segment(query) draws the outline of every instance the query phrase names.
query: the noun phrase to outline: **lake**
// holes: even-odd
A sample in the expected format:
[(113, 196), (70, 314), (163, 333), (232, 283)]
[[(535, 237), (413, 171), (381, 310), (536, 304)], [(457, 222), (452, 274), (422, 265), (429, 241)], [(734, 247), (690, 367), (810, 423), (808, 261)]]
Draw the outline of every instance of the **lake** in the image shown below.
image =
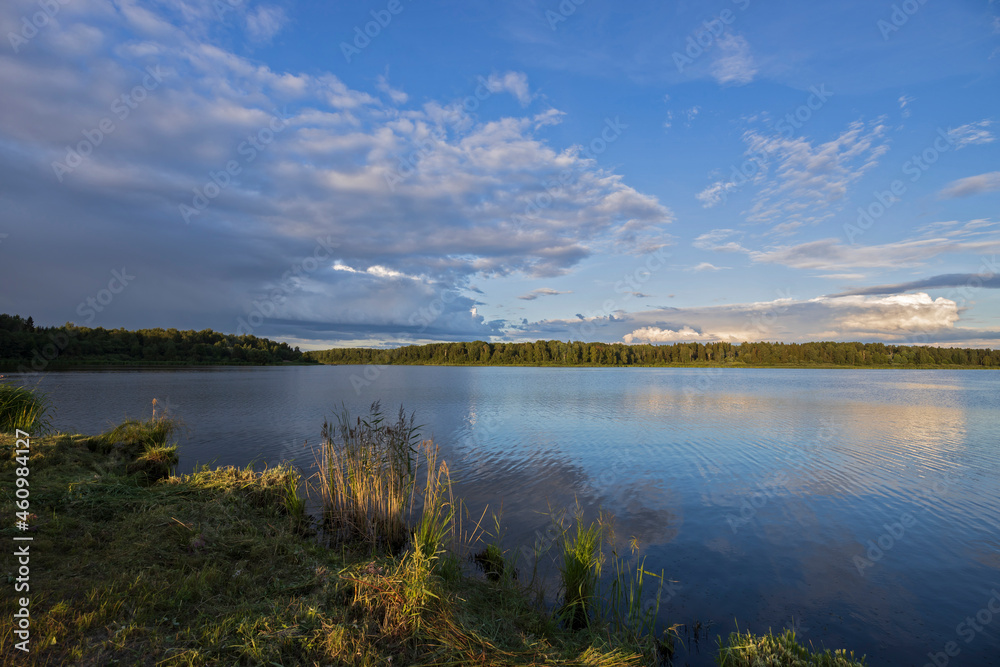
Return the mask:
[[(507, 548), (533, 544), (549, 525), (543, 511), (580, 504), (593, 516), (600, 507), (616, 514), (619, 538), (636, 537), (650, 570), (663, 570), (675, 583), (660, 612), (663, 622), (688, 624), (688, 641), (675, 664), (709, 665), (715, 636), (739, 627), (757, 632), (794, 626), (803, 640), (869, 655), (869, 664), (924, 665), (935, 655), (939, 665), (1000, 665), (1000, 375), (989, 371), (729, 369), (387, 367), (327, 366), (54, 373), (22, 379), (51, 395), (56, 428), (94, 434), (126, 416), (149, 416), (153, 397), (190, 429), (180, 442), (181, 472), (190, 471), (196, 463), (235, 464), (289, 460), (309, 469), (324, 417), (333, 417), (342, 405), (360, 415), (377, 399), (391, 415), (403, 404), (440, 446), (458, 483), (455, 490), (475, 508), (503, 506)], [(699, 622), (709, 631), (695, 643), (689, 629)]]

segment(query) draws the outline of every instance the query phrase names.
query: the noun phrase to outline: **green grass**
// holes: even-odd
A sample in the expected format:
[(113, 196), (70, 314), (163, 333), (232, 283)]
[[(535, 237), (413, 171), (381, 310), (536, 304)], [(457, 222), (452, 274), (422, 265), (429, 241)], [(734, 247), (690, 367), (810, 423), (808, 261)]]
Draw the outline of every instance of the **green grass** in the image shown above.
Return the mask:
[[(439, 459), (439, 449), (430, 441), (424, 441), (422, 459), (425, 464), (424, 478), (425, 478), (420, 516), (413, 532), (412, 541), (414, 550), (421, 552), (423, 556), (434, 561), (445, 552), (446, 545), (455, 548), (454, 532), (457, 509), (452, 492), (450, 474), (447, 464)], [(411, 502), (411, 517), (414, 507)]]
[(866, 664), (864, 658), (856, 659), (853, 653), (842, 650), (831, 651), (827, 649), (820, 651), (813, 651), (797, 642), (794, 631), (788, 630), (778, 636), (769, 631), (766, 635), (742, 634), (738, 631), (730, 634), (725, 645), (721, 637), (718, 638), (719, 651), (715, 661), (722, 667), (862, 667)]
[(0, 375), (0, 433), (14, 433), (19, 429), (34, 435), (43, 433), (48, 429), (49, 423), (47, 418), (48, 408), (48, 401), (45, 395), (37, 391), (17, 386), (3, 380)]
[(154, 398), (152, 416), (146, 420), (126, 417), (123, 421), (92, 440), (92, 446), (102, 453), (107, 453), (116, 448), (122, 450), (126, 456), (135, 457), (149, 450), (168, 447), (168, 440), (181, 430), (182, 426), (178, 420), (162, 415), (156, 415), (157, 402)]
[[(638, 559), (638, 546), (634, 540), (629, 543), (629, 557), (623, 557), (616, 549), (612, 553), (611, 564), (613, 570), (610, 583), (603, 587), (599, 600), (603, 613), (613, 635), (629, 638), (631, 642), (638, 643), (656, 636), (656, 624), (660, 609), (663, 589), (666, 582), (664, 572), (654, 573), (645, 569), (645, 558)], [(656, 586), (655, 596), (649, 597), (647, 592), (650, 582)], [(669, 633), (663, 643), (665, 649), (671, 650), (671, 639)], [(631, 559), (636, 559), (634, 566)]]
[(473, 560), (486, 576), (488, 580), (497, 582), (509, 572), (506, 556), (499, 546), (495, 544), (488, 544), (485, 548), (473, 555)]
[[(58, 435), (32, 439), (30, 451), (31, 507), (31, 653), (21, 655), (10, 623), (0, 627), (0, 662), (28, 665), (306, 665), (465, 664), (500, 665), (585, 664), (614, 666), (645, 664), (641, 655), (614, 646), (607, 638), (565, 631), (509, 581), (492, 582), (459, 572), (446, 574), (439, 565), (450, 557), (410, 546), (402, 555), (373, 550), (363, 541), (340, 542), (331, 549), (296, 528), (290, 490), (299, 484), (299, 472), (287, 465), (262, 469), (201, 467), (193, 473), (152, 482), (128, 471), (135, 459), (128, 448), (117, 446), (102, 452), (103, 436)], [(0, 512), (9, 517), (14, 511), (13, 483), (17, 461), (0, 461)], [(10, 619), (15, 610), (15, 595), (0, 596), (0, 613)], [(0, 565), (7, 574), (17, 569), (11, 550), (4, 550)], [(7, 525), (0, 527), (0, 538), (9, 541), (16, 531)], [(0, 445), (13, 446), (13, 437), (2, 436)]]
[(133, 461), (128, 464), (126, 469), (128, 474), (133, 475), (147, 485), (169, 477), (176, 467), (179, 461), (176, 446), (149, 446)]
[(560, 610), (560, 614), (566, 623), (575, 631), (589, 626), (597, 587), (601, 574), (601, 568), (604, 560), (601, 545), (604, 537), (603, 528), (600, 523), (591, 523), (585, 527), (581, 517), (577, 516), (575, 523), (575, 536), (567, 532), (563, 534), (560, 572), (563, 592), (563, 604)]

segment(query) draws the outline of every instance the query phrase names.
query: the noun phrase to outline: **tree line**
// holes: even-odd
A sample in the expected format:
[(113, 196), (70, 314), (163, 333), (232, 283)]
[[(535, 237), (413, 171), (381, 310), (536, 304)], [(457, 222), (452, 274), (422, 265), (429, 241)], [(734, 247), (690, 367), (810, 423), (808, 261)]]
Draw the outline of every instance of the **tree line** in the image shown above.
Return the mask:
[(305, 352), (304, 357), (326, 364), (374, 364), (485, 365), (496, 366), (519, 365), (548, 366), (657, 366), (680, 365), (900, 367), (953, 367), (1000, 368), (1000, 350), (897, 345), (880, 343), (836, 342), (785, 343), (759, 342), (736, 344), (724, 342), (626, 345), (621, 343), (598, 343), (550, 341), (511, 343), (490, 343), (482, 341), (427, 344), (386, 349), (344, 348)]
[(80, 365), (99, 365), (278, 364), (288, 362), (316, 363), (305, 358), (300, 348), (250, 335), (224, 334), (207, 329), (201, 331), (154, 328), (136, 330), (77, 327), (71, 323), (54, 327), (37, 327), (30, 316), (25, 319), (18, 315), (0, 314), (0, 369), (23, 372), (50, 370)]
[(37, 327), (31, 318), (0, 313), (0, 368), (7, 370), (39, 371), (79, 365), (278, 364), (287, 362), (335, 364), (355, 364), (591, 366), (656, 366), (683, 365), (898, 367), (947, 367), (1000, 368), (1000, 350), (897, 345), (881, 343), (837, 342), (781, 343), (776, 342), (641, 344), (565, 342), (555, 340), (515, 343), (492, 343), (483, 341), (440, 343), (389, 348), (339, 348), (321, 351), (303, 352), (284, 343), (249, 335), (224, 334), (210, 330), (145, 329), (135, 330), (78, 327), (70, 323), (54, 327)]

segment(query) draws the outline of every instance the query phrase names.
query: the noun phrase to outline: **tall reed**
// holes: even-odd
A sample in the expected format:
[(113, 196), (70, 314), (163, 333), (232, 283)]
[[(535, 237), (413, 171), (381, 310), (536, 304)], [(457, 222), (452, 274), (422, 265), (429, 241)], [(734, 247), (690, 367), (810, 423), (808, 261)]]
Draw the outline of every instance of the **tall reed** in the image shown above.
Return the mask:
[[(422, 552), (426, 558), (434, 560), (453, 534), (456, 514), (456, 504), (453, 496), (449, 469), (446, 462), (439, 460), (439, 449), (428, 439), (423, 444), (423, 458), (426, 468), (421, 511), (413, 535), (414, 548)], [(415, 509), (415, 503), (411, 497), (410, 510), (411, 516)]]
[(382, 545), (394, 551), (402, 547), (408, 538), (406, 519), (414, 486), (418, 437), (413, 415), (408, 420), (402, 407), (395, 422), (387, 422), (377, 401), (371, 405), (367, 418), (352, 420), (346, 408), (338, 415), (336, 425), (324, 419), (322, 444), (319, 455), (320, 488), (326, 522), (338, 531), (340, 539), (358, 539), (373, 546)]
[(421, 554), (422, 562), (436, 563), (446, 544), (454, 541), (458, 507), (452, 495), (450, 472), (432, 440), (421, 440), (412, 413), (408, 418), (402, 407), (394, 422), (384, 418), (379, 401), (370, 406), (368, 417), (352, 419), (345, 408), (338, 417), (336, 425), (324, 420), (322, 446), (318, 455), (319, 485), (326, 524), (336, 531), (338, 540), (359, 541), (373, 548), (384, 548), (397, 553), (409, 542)]

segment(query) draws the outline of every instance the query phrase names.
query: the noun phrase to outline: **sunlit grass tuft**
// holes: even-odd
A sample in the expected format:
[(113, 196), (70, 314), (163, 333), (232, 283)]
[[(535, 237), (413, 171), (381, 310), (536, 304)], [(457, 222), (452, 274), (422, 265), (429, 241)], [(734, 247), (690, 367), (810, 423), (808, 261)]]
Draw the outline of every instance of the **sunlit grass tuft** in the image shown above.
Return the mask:
[(168, 446), (168, 440), (182, 428), (178, 420), (164, 415), (157, 416), (155, 412), (156, 403), (154, 399), (154, 411), (152, 416), (147, 420), (127, 418), (107, 431), (93, 439), (93, 448), (102, 453), (107, 453), (117, 447), (126, 456), (135, 457), (148, 449)]
[(862, 667), (866, 664), (864, 657), (856, 659), (853, 653), (842, 650), (831, 651), (827, 649), (820, 651), (813, 651), (797, 642), (794, 630), (787, 630), (778, 636), (769, 631), (766, 635), (755, 636), (749, 632), (742, 634), (738, 631), (730, 634), (725, 644), (720, 636), (718, 640), (719, 651), (716, 660), (720, 667), (753, 667), (775, 665), (800, 665), (804, 667)]
[(603, 552), (601, 548), (604, 534), (602, 525), (596, 522), (584, 525), (582, 516), (577, 515), (575, 522), (575, 535), (571, 534), (572, 529), (563, 534), (560, 570), (563, 590), (563, 605), (560, 610), (560, 614), (565, 622), (575, 631), (588, 626), (603, 563)]
[(151, 484), (170, 477), (179, 462), (176, 445), (172, 446), (149, 446), (133, 461), (128, 464), (126, 470), (130, 474), (139, 476), (146, 484)]
[(0, 375), (0, 433), (14, 433), (19, 429), (33, 435), (40, 435), (49, 429), (49, 425), (47, 415), (49, 406), (47, 397), (36, 389), (29, 389), (15, 385), (3, 380)]

